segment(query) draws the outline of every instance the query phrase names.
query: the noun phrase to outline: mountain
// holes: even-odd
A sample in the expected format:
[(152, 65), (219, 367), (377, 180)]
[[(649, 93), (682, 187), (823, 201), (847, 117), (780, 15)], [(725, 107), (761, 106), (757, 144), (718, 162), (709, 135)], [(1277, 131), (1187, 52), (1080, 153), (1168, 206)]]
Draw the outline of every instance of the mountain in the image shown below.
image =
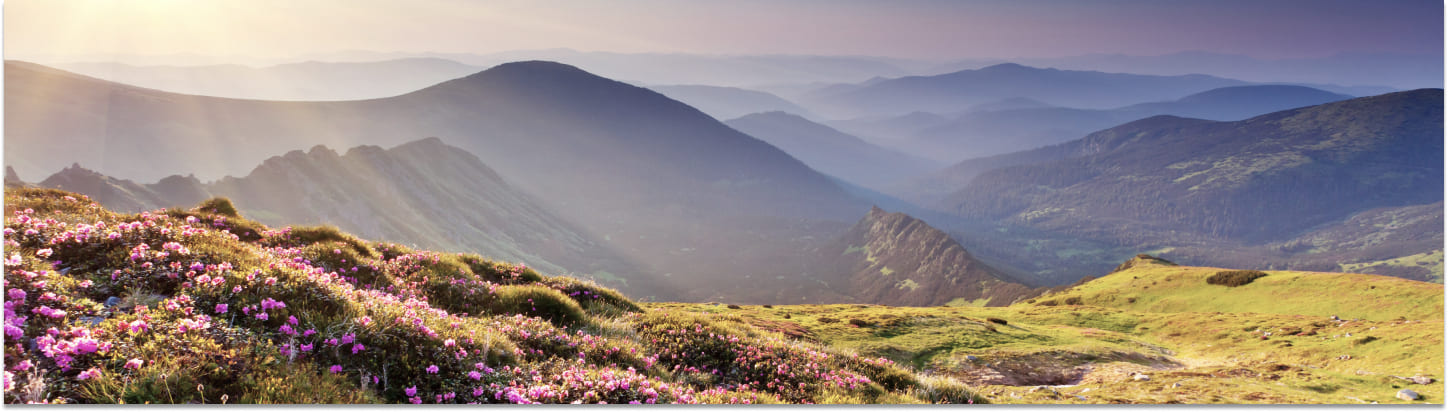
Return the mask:
[[(1160, 75), (1177, 75), (1202, 73), (1257, 82), (1320, 83), (1312, 87), (1359, 96), (1381, 94), (1406, 89), (1443, 87), (1443, 60), (1442, 55), (1389, 53), (1342, 53), (1325, 57), (1260, 59), (1247, 56), (1197, 51), (1188, 51), (1156, 56), (1136, 56), (1116, 54), (1091, 54), (1078, 56), (1019, 59), (1022, 64), (1076, 70), (1092, 70)], [(935, 70), (952, 71), (970, 67), (980, 67), (978, 62), (971, 61), (948, 65)]]
[(867, 215), (831, 244), (821, 249), (823, 259), (836, 261), (841, 273), (848, 274), (841, 286), (855, 301), (902, 306), (937, 306), (949, 303), (979, 306), (1004, 306), (1039, 293), (1031, 288), (978, 260), (945, 233), (903, 213), (888, 213), (875, 206)]
[(916, 111), (908, 114), (887, 116), (870, 116), (841, 120), (826, 121), (825, 124), (845, 132), (856, 135), (880, 145), (888, 146), (898, 141), (906, 139), (921, 131), (950, 121), (952, 117), (940, 114)]
[(814, 117), (808, 110), (784, 99), (769, 93), (741, 88), (693, 85), (666, 85), (647, 87), (666, 96), (694, 107), (719, 120), (731, 119), (754, 113), (778, 111), (805, 117)]
[(733, 129), (695, 109), (649, 90), (596, 76), (571, 66), (547, 62), (512, 62), (400, 96), (382, 99), (336, 102), (275, 102), (180, 95), (106, 82), (20, 62), (7, 64), (6, 122), (6, 162), (23, 175), (43, 175), (76, 161), (109, 176), (146, 181), (180, 173), (193, 173), (201, 180), (243, 175), (272, 155), (310, 147), (392, 146), (428, 135), (441, 138), (472, 154), (514, 186), (608, 244), (624, 256), (670, 275), (669, 283), (684, 284), (698, 278), (729, 279), (757, 270), (751, 263), (794, 252), (796, 237), (815, 236), (809, 227), (849, 224), (867, 204), (849, 195), (832, 180), (773, 146)]
[(1168, 100), (1220, 87), (1246, 85), (1242, 81), (1202, 75), (1158, 76), (1035, 68), (1011, 63), (932, 76), (912, 76), (879, 81), (872, 84), (824, 90), (811, 94), (799, 102), (821, 114), (836, 118), (847, 118), (874, 115), (904, 114), (915, 111), (946, 113), (965, 111), (976, 105), (1009, 98), (1028, 98), (1056, 106), (1098, 109), (1117, 107), (1143, 102)]
[(140, 66), (109, 62), (89, 62), (61, 64), (55, 67), (81, 74), (115, 82), (185, 94), (264, 100), (349, 100), (387, 97), (414, 91), (437, 83), (477, 72), (480, 68), (449, 60), (434, 58), (407, 58), (369, 62), (328, 62), (312, 61), (257, 67), (237, 65), (165, 66)]
[(5, 169), (4, 184), (6, 188), (15, 187), (24, 187), (28, 185), (18, 176), (13, 167), (7, 166)]
[(852, 136), (793, 114), (777, 111), (752, 114), (724, 122), (729, 126), (780, 148), (816, 170), (870, 188), (884, 187), (938, 169), (940, 165), (932, 161), (908, 155), (874, 145)]
[(660, 283), (647, 281), (648, 272), (611, 251), (604, 243), (509, 184), (473, 155), (431, 137), (387, 149), (371, 146), (355, 147), (343, 155), (319, 145), (306, 152), (295, 151), (269, 159), (244, 177), (228, 177), (205, 185), (192, 177), (173, 176), (147, 186), (112, 178), (73, 165), (41, 182), (39, 186), (84, 193), (112, 210), (134, 212), (189, 205), (216, 195), (231, 198), (244, 215), (271, 226), (331, 225), (370, 238), (453, 252), (474, 252), (502, 260), (525, 263), (545, 273), (587, 275), (643, 296), (660, 293)]
[[(1425, 89), (1356, 99), (1274, 113), (1236, 122), (1220, 122), (1159, 116), (1094, 133), (1078, 141), (1035, 151), (1033, 162), (984, 171), (940, 203), (940, 207), (961, 215), (1003, 220), (1078, 237), (1146, 249), (1203, 241), (1258, 245), (1289, 240), (1314, 228), (1334, 224), (1361, 212), (1379, 208), (1430, 204), (1443, 201), (1442, 89)], [(1404, 249), (1400, 257), (1430, 251)]]
[(1138, 119), (1161, 115), (1228, 121), (1240, 120), (1267, 113), (1343, 100), (1352, 97), (1300, 86), (1254, 85), (1228, 87), (1210, 90), (1170, 101), (1137, 104), (1108, 110), (1093, 110), (1057, 107), (1010, 109), (968, 112), (952, 120), (918, 131), (896, 143), (895, 148), (910, 153), (930, 155), (932, 159), (948, 162), (1012, 152), (1064, 142), (1092, 132)]

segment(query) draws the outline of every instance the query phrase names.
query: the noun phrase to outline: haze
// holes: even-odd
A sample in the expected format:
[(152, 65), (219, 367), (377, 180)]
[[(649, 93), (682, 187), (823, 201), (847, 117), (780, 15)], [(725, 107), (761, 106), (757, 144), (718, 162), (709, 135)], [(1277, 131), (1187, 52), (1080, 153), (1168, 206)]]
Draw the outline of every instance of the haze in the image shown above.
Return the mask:
[(180, 0), (24, 0), (7, 2), (4, 11), (6, 58), (93, 60), (103, 56), (189, 54), (230, 57), (233, 63), (252, 58), (281, 58), (347, 50), (472, 53), (564, 47), (585, 51), (750, 54), (862, 55), (923, 59), (1050, 57), (1103, 53), (1155, 55), (1194, 51), (1245, 55), (1265, 59), (1320, 57), (1343, 53), (1390, 53), (1443, 55), (1443, 4), (1435, 1), (1325, 1), (1321, 0), (1172, 2), (1146, 0), (1078, 1), (945, 1), (917, 0), (882, 2), (798, 0), (786, 1), (675, 2), (658, 0), (589, 1), (333, 0), (221, 0), (200, 2)]

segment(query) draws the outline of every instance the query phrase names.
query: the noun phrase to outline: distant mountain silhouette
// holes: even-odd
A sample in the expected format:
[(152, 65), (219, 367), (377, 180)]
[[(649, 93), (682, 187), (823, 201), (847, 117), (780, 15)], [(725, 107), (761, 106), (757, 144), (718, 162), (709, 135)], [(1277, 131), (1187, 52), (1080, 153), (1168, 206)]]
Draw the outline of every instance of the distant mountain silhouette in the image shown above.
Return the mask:
[[(1443, 59), (1441, 54), (1362, 53), (1342, 53), (1326, 57), (1261, 59), (1240, 55), (1194, 51), (1151, 56), (1135, 56), (1119, 54), (1091, 54), (1065, 57), (1021, 58), (1017, 62), (1040, 67), (1053, 67), (1072, 70), (1092, 70), (1159, 75), (1207, 74), (1257, 82), (1288, 82), (1356, 96), (1375, 95), (1405, 89), (1443, 86)], [(975, 60), (950, 63), (934, 68), (934, 73), (951, 72), (993, 63)]]
[(443, 59), (431, 58), (410, 58), (369, 62), (324, 62), (314, 61), (259, 67), (236, 65), (172, 66), (140, 66), (115, 63), (74, 63), (58, 65), (62, 69), (110, 81), (185, 94), (265, 100), (350, 100), (389, 97), (417, 90), (437, 83), (477, 72), (481, 68)]
[(752, 114), (724, 122), (729, 126), (776, 146), (799, 159), (816, 170), (867, 187), (876, 188), (888, 186), (938, 169), (941, 165), (932, 161), (883, 148), (831, 128), (792, 114), (777, 111)]
[(1137, 104), (1109, 110), (1093, 110), (1053, 107), (974, 111), (963, 114), (953, 120), (921, 130), (897, 142), (894, 147), (909, 153), (932, 155), (932, 159), (950, 162), (971, 158), (1007, 153), (1064, 142), (1098, 130), (1139, 119), (1160, 115), (1219, 120), (1240, 120), (1271, 112), (1344, 100), (1352, 97), (1300, 86), (1254, 85), (1228, 87), (1206, 91), (1171, 101)]
[(721, 121), (731, 119), (754, 113), (778, 111), (809, 118), (815, 116), (806, 109), (784, 99), (766, 92), (737, 88), (727, 87), (692, 85), (665, 85), (646, 87), (673, 99), (688, 104)]
[(965, 111), (976, 105), (1009, 98), (1028, 98), (1056, 106), (1098, 109), (1117, 107), (1143, 102), (1168, 100), (1220, 87), (1246, 85), (1243, 81), (1202, 75), (1158, 76), (1035, 68), (1012, 63), (1005, 63), (974, 70), (967, 70), (932, 76), (911, 76), (880, 81), (872, 84), (822, 90), (809, 95), (800, 102), (822, 115), (840, 118), (909, 113), (915, 111), (950, 113)]
[(660, 293), (657, 282), (649, 282), (645, 272), (608, 249), (602, 242), (510, 185), (473, 155), (431, 137), (387, 149), (371, 146), (355, 147), (343, 155), (322, 146), (270, 158), (244, 177), (228, 177), (205, 185), (192, 177), (173, 176), (149, 185), (111, 178), (74, 165), (38, 184), (83, 193), (114, 210), (130, 212), (195, 205), (196, 200), (217, 196), (229, 197), (245, 216), (273, 226), (334, 224), (343, 230), (376, 239), (453, 252), (474, 252), (501, 260), (525, 263), (549, 274), (602, 275), (601, 281), (644, 295)]
[(945, 200), (941, 206), (956, 213), (1016, 221), (1043, 228), (1132, 243), (1174, 231), (1251, 242), (1282, 240), (1316, 226), (1331, 223), (1367, 209), (1432, 203), (1443, 200), (1443, 142), (1442, 89), (1425, 89), (1343, 101), (1274, 113), (1236, 122), (1215, 122), (1159, 116), (1094, 133), (1078, 141), (1012, 156), (1025, 163), (982, 172)]

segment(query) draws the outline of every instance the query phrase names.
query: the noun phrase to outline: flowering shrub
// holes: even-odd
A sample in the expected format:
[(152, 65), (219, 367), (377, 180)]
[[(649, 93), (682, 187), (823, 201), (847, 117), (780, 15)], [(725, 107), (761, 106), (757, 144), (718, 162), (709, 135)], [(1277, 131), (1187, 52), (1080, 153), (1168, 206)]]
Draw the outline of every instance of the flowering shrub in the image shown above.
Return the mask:
[[(213, 199), (190, 211), (176, 209), (125, 215), (110, 212), (83, 197), (54, 189), (7, 189), (5, 209), (4, 322), (6, 369), (3, 376), (6, 402), (161, 403), (378, 403), (694, 403), (871, 402), (887, 390), (903, 394), (914, 385), (914, 376), (883, 360), (844, 355), (761, 332), (733, 319), (637, 312), (640, 307), (616, 292), (584, 281), (541, 275), (523, 265), (490, 261), (475, 255), (418, 251), (392, 244), (372, 244), (328, 227), (271, 229), (241, 217), (229, 201)], [(953, 388), (923, 392), (941, 399), (968, 392)]]

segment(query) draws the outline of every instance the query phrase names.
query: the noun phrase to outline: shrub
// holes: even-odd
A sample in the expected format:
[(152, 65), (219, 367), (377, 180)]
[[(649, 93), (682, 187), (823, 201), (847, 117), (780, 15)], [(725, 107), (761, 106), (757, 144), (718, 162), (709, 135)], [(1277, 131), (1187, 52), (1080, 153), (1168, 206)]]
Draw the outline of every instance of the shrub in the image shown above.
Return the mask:
[(834, 323), (839, 321), (840, 320), (828, 317), (822, 316), (817, 319), (819, 323)]
[(987, 320), (989, 322), (998, 324), (1003, 325), (1007, 325), (1008, 321), (1004, 320), (1004, 319), (992, 317), (988, 317)]
[(1221, 285), (1229, 287), (1236, 287), (1249, 284), (1259, 278), (1267, 276), (1265, 272), (1253, 270), (1232, 270), (1228, 271), (1220, 271), (1206, 279), (1207, 284)]
[(541, 283), (566, 294), (591, 313), (638, 312), (642, 309), (634, 302), (615, 290), (601, 286), (591, 281), (586, 281), (565, 277), (547, 277)]
[(300, 245), (308, 245), (325, 242), (341, 242), (354, 250), (359, 256), (371, 258), (378, 255), (363, 241), (340, 231), (336, 226), (325, 226), (293, 227), (286, 233), (286, 238)]
[(489, 312), (496, 314), (520, 314), (541, 317), (557, 325), (566, 326), (581, 325), (587, 321), (588, 317), (580, 305), (558, 290), (539, 285), (506, 285), (498, 288), (496, 294), (492, 296), (488, 305)]
[(864, 320), (851, 318), (848, 321), (849, 324), (859, 327), (865, 327), (872, 326), (873, 324)]
[(229, 199), (225, 197), (215, 197), (201, 202), (196, 209), (202, 212), (220, 215), (235, 218), (241, 218), (241, 216)]

